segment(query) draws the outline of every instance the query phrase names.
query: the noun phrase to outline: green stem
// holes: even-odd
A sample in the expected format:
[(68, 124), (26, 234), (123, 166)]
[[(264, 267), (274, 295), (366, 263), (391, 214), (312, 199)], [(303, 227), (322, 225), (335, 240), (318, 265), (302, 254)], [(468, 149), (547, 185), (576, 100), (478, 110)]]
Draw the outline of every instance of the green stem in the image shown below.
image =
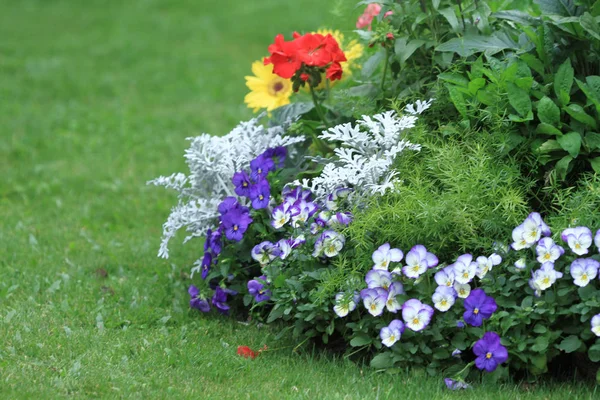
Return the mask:
[(388, 67), (389, 61), (389, 51), (386, 46), (386, 51), (385, 62), (384, 67), (382, 80), (381, 84), (381, 88), (384, 99), (385, 97), (385, 84)]
[(316, 93), (312, 85), (309, 85), (310, 90), (314, 105), (317, 112), (317, 113), (324, 124), (326, 128), (330, 126), (329, 125), (325, 117), (325, 115), (318, 100)]
[(463, 26), (463, 33), (466, 29), (466, 27), (464, 15), (462, 7), (462, 4), (460, 0), (457, 0), (458, 5), (460, 14)]

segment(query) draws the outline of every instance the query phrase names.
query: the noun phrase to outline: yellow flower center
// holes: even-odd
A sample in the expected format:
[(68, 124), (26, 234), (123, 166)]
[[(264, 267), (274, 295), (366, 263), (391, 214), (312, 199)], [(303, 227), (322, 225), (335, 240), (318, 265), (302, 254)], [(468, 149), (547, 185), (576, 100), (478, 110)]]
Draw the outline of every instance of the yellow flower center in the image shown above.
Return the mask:
[(446, 286), (450, 287), (451, 285), (452, 287), (452, 282), (451, 281), (447, 281)]
[(259, 195), (259, 200), (261, 200), (261, 202), (264, 198), (264, 196), (263, 195)]
[(414, 325), (418, 325), (420, 321), (419, 320), (419, 319), (415, 317), (412, 322)]
[(486, 355), (486, 359), (491, 359), (492, 357), (492, 353), (490, 352), (489, 351)]
[(279, 221), (279, 222), (281, 225), (285, 224), (285, 217), (282, 217)]
[(375, 311), (377, 307), (375, 303), (373, 303), (370, 305), (370, 309), (373, 311)]
[(549, 260), (551, 258), (551, 254), (550, 253), (547, 253), (544, 255), (544, 259)]
[(420, 268), (419, 264), (418, 264), (413, 267), (413, 271), (418, 272)]
[(583, 274), (581, 277), (582, 282), (583, 281), (587, 281), (588, 279), (588, 278), (587, 274)]
[(262, 174), (262, 169), (260, 168), (258, 168), (257, 171), (258, 174)]
[(330, 253), (332, 253), (336, 251), (336, 249), (332, 244), (328, 249)]
[(469, 273), (468, 272), (464, 272), (463, 275), (464, 278), (468, 278), (469, 277)]
[(582, 246), (578, 243), (576, 243), (575, 246), (576, 249), (580, 249), (581, 247)]
[(444, 298), (441, 302), (442, 307), (443, 306), (446, 306), (447, 304), (447, 300), (445, 299)]
[(473, 312), (476, 316), (479, 312), (479, 309), (477, 308), (476, 307), (473, 311)]
[(396, 337), (395, 339), (395, 335), (391, 335), (389, 339), (392, 341), (395, 341)]
[(248, 187), (248, 183), (244, 181), (242, 184), (243, 187)]
[(383, 261), (381, 265), (384, 267), (387, 267), (388, 263), (387, 259), (386, 261)]
[(234, 231), (237, 231), (239, 229), (237, 225), (234, 225), (233, 228)]
[(549, 284), (550, 282), (550, 281), (549, 277), (545, 277), (543, 280), (544, 285), (545, 284)]

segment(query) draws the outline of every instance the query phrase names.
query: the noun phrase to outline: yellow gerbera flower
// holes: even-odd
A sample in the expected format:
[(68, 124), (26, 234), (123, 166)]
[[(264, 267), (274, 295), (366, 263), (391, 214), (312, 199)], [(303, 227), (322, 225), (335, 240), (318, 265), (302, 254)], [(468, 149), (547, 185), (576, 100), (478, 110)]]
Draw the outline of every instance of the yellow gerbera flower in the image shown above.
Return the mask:
[[(340, 63), (343, 71), (342, 80), (343, 80), (350, 76), (353, 68), (360, 68), (360, 65), (355, 61), (363, 55), (364, 47), (356, 40), (352, 40), (346, 43), (344, 35), (338, 30), (321, 29), (316, 32), (319, 34), (324, 35), (331, 34), (338, 43), (346, 57), (347, 61)], [(318, 88), (320, 89), (325, 86), (323, 81)], [(334, 85), (338, 81), (332, 81), (329, 85)]]
[(246, 76), (246, 86), (250, 89), (250, 93), (245, 96), (244, 101), (255, 113), (265, 108), (269, 112), (279, 107), (290, 103), (289, 99), (292, 93), (292, 85), (291, 80), (282, 78), (273, 73), (273, 65), (264, 65), (262, 61), (257, 61), (252, 64), (252, 72), (255, 76)]

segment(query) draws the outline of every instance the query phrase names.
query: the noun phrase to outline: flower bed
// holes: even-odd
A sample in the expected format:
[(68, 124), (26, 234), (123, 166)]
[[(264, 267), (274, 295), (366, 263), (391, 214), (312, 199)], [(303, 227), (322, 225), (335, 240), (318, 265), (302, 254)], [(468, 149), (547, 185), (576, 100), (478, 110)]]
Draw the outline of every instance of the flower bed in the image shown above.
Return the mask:
[[(600, 358), (600, 294), (598, 276), (600, 265), (600, 178), (593, 174), (600, 156), (600, 141), (592, 130), (597, 121), (584, 108), (596, 107), (595, 76), (588, 75), (586, 84), (567, 56), (555, 67), (538, 63), (549, 59), (534, 28), (520, 36), (515, 22), (542, 27), (550, 21), (528, 3), (518, 2), (524, 10), (496, 9), (477, 1), (460, 3), (410, 1), (369, 3), (357, 22), (357, 39), (347, 42), (337, 30), (293, 35), (291, 41), (279, 34), (268, 48), (269, 56), (251, 66), (255, 76), (247, 76), (247, 106), (270, 113), (240, 124), (224, 137), (205, 135), (193, 138), (185, 156), (191, 173), (158, 178), (151, 183), (179, 191), (179, 201), (165, 224), (159, 256), (168, 258), (168, 241), (184, 227), (189, 239), (204, 238), (204, 251), (192, 269), (190, 306), (203, 312), (249, 314), (268, 323), (284, 320), (299, 340), (342, 343), (349, 353), (371, 357), (371, 366), (380, 369), (420, 364), (433, 374), (443, 372), (449, 389), (461, 389), (482, 370), (494, 380), (525, 372), (530, 377), (542, 375), (562, 354), (584, 354), (597, 371)], [(582, 5), (570, 11), (579, 18), (582, 29), (596, 32), (595, 17)], [(557, 100), (551, 100), (542, 85), (552, 78)], [(574, 81), (589, 100), (570, 104), (577, 95)], [(546, 2), (539, 2), (543, 13), (559, 13)], [(240, 355), (253, 358), (259, 353), (243, 348)], [(416, 71), (423, 77), (408, 84)], [(565, 133), (550, 128), (560, 123)], [(431, 64), (440, 72), (432, 77)], [(566, 41), (555, 35), (559, 47)]]

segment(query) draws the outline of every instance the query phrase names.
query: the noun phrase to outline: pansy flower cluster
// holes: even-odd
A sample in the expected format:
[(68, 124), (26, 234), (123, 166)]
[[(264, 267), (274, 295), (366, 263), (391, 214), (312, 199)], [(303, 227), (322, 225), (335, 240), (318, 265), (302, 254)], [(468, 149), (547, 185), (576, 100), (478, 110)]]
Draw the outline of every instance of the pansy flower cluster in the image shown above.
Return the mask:
[[(539, 214), (534, 212), (529, 215), (524, 222), (513, 230), (513, 243), (511, 247), (518, 251), (535, 246), (536, 261), (541, 264), (539, 269), (532, 271), (529, 286), (533, 289), (536, 296), (541, 296), (542, 292), (553, 286), (557, 280), (563, 277), (564, 273), (556, 268), (555, 264), (565, 253), (565, 249), (551, 238), (551, 231)], [(593, 242), (600, 250), (600, 229), (594, 237), (590, 228), (582, 226), (565, 229), (559, 236), (575, 256), (584, 256), (588, 254)], [(600, 266), (600, 262), (590, 257), (578, 258), (571, 261), (568, 271), (572, 278), (575, 286), (584, 287), (597, 277)], [(518, 259), (514, 266), (519, 269), (527, 268), (527, 256)]]

